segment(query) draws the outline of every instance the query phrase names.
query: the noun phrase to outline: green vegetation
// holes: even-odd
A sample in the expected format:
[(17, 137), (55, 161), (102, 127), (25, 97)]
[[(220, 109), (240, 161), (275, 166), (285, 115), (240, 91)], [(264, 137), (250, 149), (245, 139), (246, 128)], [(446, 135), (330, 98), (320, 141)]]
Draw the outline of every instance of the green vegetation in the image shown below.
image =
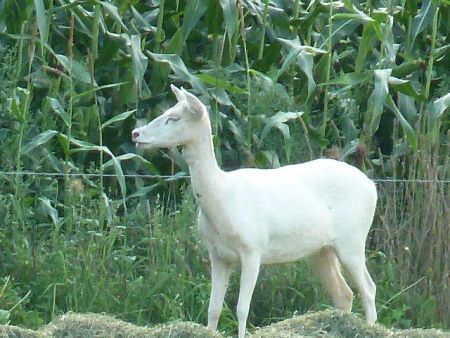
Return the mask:
[[(130, 143), (130, 133), (135, 125), (152, 119), (175, 101), (168, 89), (170, 82), (191, 89), (209, 106), (218, 158), (226, 170), (246, 166), (266, 168), (327, 156), (338, 158), (361, 167), (370, 177), (412, 180), (379, 183), (380, 203), (368, 243), (369, 264), (378, 288), (379, 322), (394, 327), (449, 327), (450, 309), (448, 300), (450, 239), (448, 225), (450, 65), (450, 17), (448, 0), (324, 1), (252, 1), (248, 0), (128, 1), (2, 0), (0, 6), (0, 218), (0, 322), (37, 328), (64, 312), (105, 312), (140, 325), (182, 320), (205, 323), (210, 289), (208, 256), (195, 228), (195, 206), (187, 179), (142, 178), (134, 175), (182, 175), (188, 170), (177, 149), (144, 153)], [(326, 308), (331, 304), (306, 263), (264, 268), (254, 294), (249, 321), (258, 327), (291, 317), (293, 313)], [(232, 333), (237, 327), (234, 312), (237, 294), (237, 278), (234, 274), (219, 328)], [(355, 311), (361, 311), (359, 300), (355, 301)]]

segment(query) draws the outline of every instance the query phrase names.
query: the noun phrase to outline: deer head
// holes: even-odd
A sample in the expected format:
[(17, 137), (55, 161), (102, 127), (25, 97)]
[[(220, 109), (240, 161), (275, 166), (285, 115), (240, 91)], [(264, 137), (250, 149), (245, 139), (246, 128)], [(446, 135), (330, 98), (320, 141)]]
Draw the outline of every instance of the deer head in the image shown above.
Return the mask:
[(193, 142), (199, 137), (199, 131), (204, 123), (204, 118), (208, 116), (206, 108), (202, 102), (195, 96), (187, 91), (183, 88), (180, 89), (171, 84), (171, 89), (178, 101), (175, 105), (167, 110), (160, 116), (143, 127), (137, 128), (132, 131), (132, 139), (138, 148), (168, 148), (176, 146), (183, 146)]

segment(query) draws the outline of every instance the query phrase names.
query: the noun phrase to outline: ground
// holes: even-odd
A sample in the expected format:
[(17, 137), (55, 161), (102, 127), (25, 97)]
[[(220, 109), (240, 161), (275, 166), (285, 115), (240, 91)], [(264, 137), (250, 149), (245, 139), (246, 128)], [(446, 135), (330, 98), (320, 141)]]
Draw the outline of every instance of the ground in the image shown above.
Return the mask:
[[(201, 325), (189, 322), (177, 322), (151, 327), (142, 327), (121, 321), (110, 316), (99, 314), (84, 314), (68, 313), (56, 319), (49, 324), (36, 331), (10, 326), (0, 325), (0, 338), (43, 338), (58, 337), (83, 338), (87, 337), (98, 338), (114, 337), (119, 338), (133, 337), (178, 338), (224, 338), (228, 336), (214, 332)], [(313, 312), (276, 323), (253, 331), (250, 337), (255, 338), (268, 338), (275, 337), (279, 338), (296, 337), (320, 337), (324, 338), (339, 337), (450, 337), (450, 333), (432, 329), (412, 329), (404, 330), (388, 329), (378, 324), (373, 326), (366, 325), (362, 317), (352, 313), (345, 313), (334, 310), (326, 310), (318, 312)]]

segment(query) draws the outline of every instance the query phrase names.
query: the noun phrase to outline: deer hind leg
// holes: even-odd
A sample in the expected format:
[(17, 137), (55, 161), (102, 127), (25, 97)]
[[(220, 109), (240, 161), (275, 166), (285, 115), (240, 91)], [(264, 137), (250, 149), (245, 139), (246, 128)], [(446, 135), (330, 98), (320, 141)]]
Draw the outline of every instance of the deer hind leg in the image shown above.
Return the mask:
[(333, 249), (329, 248), (324, 248), (313, 256), (312, 256), (310, 260), (315, 270), (318, 274), (324, 287), (332, 298), (336, 308), (345, 311), (350, 312), (352, 308), (353, 293), (343, 277), (341, 273), (339, 261)]
[(352, 246), (347, 243), (341, 247), (343, 248), (336, 247), (336, 251), (340, 261), (345, 269), (351, 277), (361, 296), (365, 311), (367, 324), (372, 324), (376, 322), (377, 317), (375, 301), (376, 290), (376, 286), (371, 277), (366, 267), (365, 260), (365, 249), (363, 245), (358, 248), (358, 246)]

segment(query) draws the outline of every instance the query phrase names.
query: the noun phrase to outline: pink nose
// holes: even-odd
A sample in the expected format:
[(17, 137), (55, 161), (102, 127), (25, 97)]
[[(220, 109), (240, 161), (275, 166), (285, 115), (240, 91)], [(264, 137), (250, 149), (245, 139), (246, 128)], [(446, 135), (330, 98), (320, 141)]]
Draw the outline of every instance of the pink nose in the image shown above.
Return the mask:
[(140, 133), (137, 131), (133, 131), (132, 134), (132, 138), (134, 139), (138, 137), (139, 137)]

